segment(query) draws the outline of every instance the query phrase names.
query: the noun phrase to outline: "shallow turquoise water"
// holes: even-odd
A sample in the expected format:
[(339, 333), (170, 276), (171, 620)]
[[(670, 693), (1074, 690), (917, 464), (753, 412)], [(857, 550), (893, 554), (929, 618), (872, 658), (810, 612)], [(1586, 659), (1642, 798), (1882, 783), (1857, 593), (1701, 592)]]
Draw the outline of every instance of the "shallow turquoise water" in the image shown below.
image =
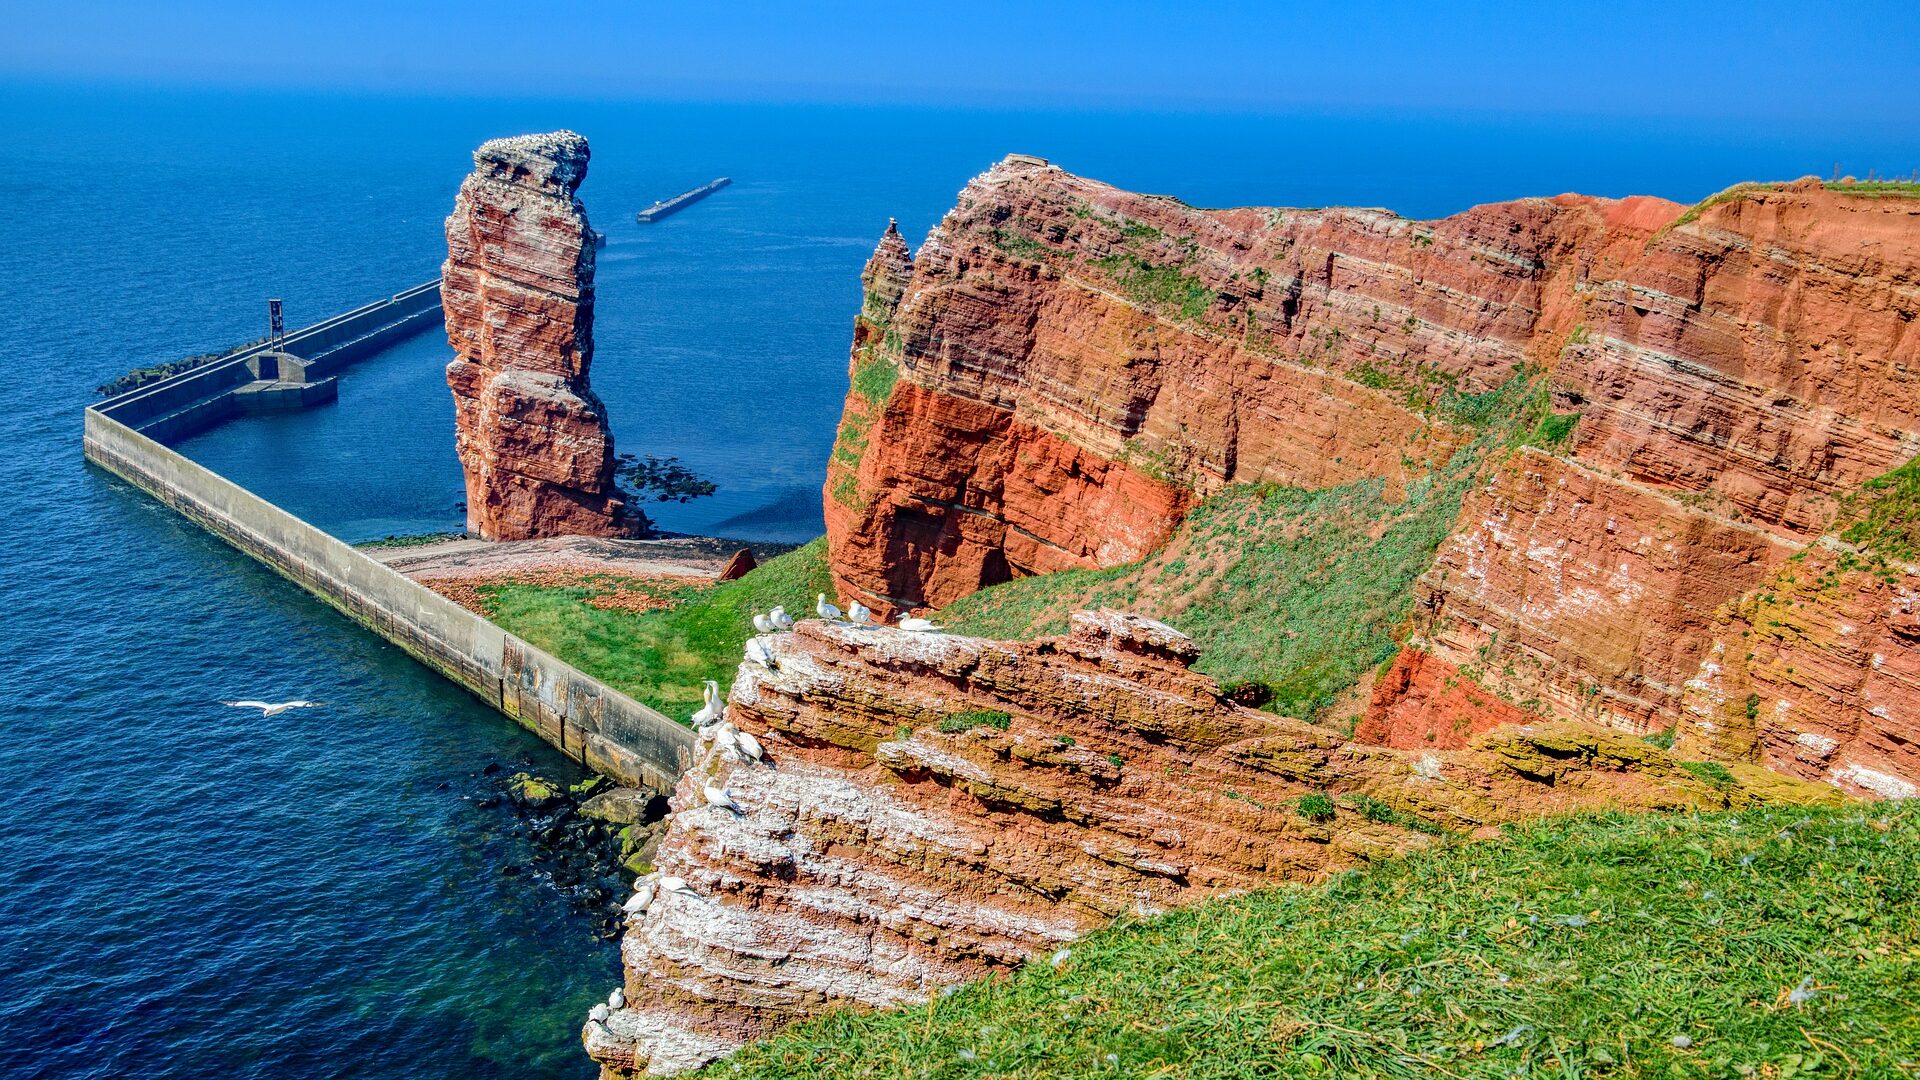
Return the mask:
[[(613, 239), (601, 257), (597, 383), (623, 450), (679, 455), (722, 485), (715, 499), (655, 510), (666, 528), (801, 540), (819, 530), (817, 488), (839, 408), (858, 270), (890, 214), (917, 243), (967, 178), (1009, 150), (1043, 153), (1078, 171), (1203, 204), (1355, 202), (1432, 216), (1488, 199), (1572, 189), (1696, 198), (1738, 179), (1850, 168), (1909, 169), (1899, 134), (1737, 133), (1410, 119), (1149, 117), (157, 94), (0, 86), (0, 128), (11, 154), (0, 174), (0, 512), (0, 644), (8, 661), (0, 774), (12, 803), (0, 830), (0, 1076), (587, 1077), (575, 1035), (580, 1017), (616, 981), (616, 953), (543, 882), (501, 873), (528, 854), (505, 809), (479, 806), (485, 765), (505, 760), (564, 772), (560, 758), (465, 695), (79, 457), (80, 410), (94, 385), (130, 367), (260, 336), (264, 296), (282, 295), (299, 325), (431, 277), (443, 253), (440, 227), (473, 145), (487, 136), (572, 125), (594, 140), (586, 204)], [(297, 416), (243, 421), (191, 441), (190, 453), (348, 539), (454, 526), (459, 492), (440, 339), (429, 334), (351, 371), (336, 405)], [(635, 226), (632, 209), (723, 173), (737, 185), (662, 224)], [(329, 702), (271, 720), (217, 705), (220, 698), (297, 696)]]

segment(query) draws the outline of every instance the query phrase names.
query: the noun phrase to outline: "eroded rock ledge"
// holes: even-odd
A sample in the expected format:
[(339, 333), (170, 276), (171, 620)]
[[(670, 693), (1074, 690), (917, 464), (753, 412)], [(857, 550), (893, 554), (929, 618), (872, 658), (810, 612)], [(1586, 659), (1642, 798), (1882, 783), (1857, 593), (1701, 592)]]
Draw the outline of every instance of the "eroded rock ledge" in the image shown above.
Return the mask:
[(449, 340), (458, 355), (446, 369), (456, 408), (456, 448), (465, 473), (469, 533), (493, 541), (565, 535), (622, 536), (644, 529), (645, 519), (627, 507), (614, 481), (615, 456), (604, 407), (589, 385), (593, 346), (595, 244), (577, 189), (587, 173), (588, 141), (571, 131), (490, 140), (474, 152), (475, 170), (464, 180), (447, 225), (448, 258), (443, 268), (442, 294)]
[[(1836, 792), (1739, 765), (1721, 788), (1701, 781), (1642, 739), (1569, 722), (1500, 728), (1462, 750), (1414, 752), (1355, 745), (1324, 729), (1232, 704), (1209, 678), (1188, 669), (1195, 650), (1184, 634), (1140, 617), (1105, 610), (1074, 615), (1069, 635), (1020, 643), (806, 621), (792, 633), (761, 638), (775, 665), (742, 664), (727, 707), (727, 720), (765, 744), (762, 763), (709, 743), (679, 786), (657, 869), (686, 883), (632, 918), (623, 946), (626, 1006), (586, 1025), (584, 1041), (609, 1078), (678, 1071), (710, 1061), (798, 1017), (845, 1005), (886, 1006), (924, 1000), (944, 986), (1015, 967), (1123, 914), (1152, 914), (1224, 891), (1302, 880), (1521, 817), (1597, 806), (1636, 809), (1727, 806), (1729, 800), (1838, 798)], [(740, 809), (709, 805), (707, 787), (723, 788)]]

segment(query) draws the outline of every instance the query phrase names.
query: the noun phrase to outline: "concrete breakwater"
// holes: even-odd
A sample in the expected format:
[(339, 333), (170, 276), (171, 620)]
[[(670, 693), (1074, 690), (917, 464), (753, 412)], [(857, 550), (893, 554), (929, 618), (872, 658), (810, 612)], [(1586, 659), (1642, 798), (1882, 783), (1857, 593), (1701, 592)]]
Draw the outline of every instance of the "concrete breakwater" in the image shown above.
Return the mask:
[[(169, 448), (156, 436), (137, 429), (143, 423), (167, 437), (226, 419), (231, 403), (219, 404), (239, 383), (233, 369), (246, 373), (243, 354), (102, 402), (85, 410), (84, 453), (89, 461), (125, 479), (468, 690), (582, 764), (625, 785), (671, 790), (691, 758), (694, 735), (686, 728), (379, 563), (366, 554)], [(343, 347), (377, 339), (405, 322), (365, 318), (365, 308), (289, 336), (288, 348), (306, 347), (328, 358)], [(438, 281), (424, 287), (438, 311)], [(182, 413), (205, 409), (189, 423)]]
[(713, 194), (731, 183), (730, 177), (720, 177), (706, 184), (668, 199), (660, 201), (636, 213), (636, 221), (640, 223), (655, 222)]
[[(223, 358), (106, 399), (91, 408), (164, 443), (180, 439), (242, 414), (246, 409), (236, 392), (259, 379), (259, 359), (275, 350), (274, 344), (263, 342)], [(440, 326), (440, 280), (436, 278), (391, 296), (287, 334), (280, 349), (306, 359), (305, 377), (312, 380), (330, 379), (352, 364), (406, 338)]]

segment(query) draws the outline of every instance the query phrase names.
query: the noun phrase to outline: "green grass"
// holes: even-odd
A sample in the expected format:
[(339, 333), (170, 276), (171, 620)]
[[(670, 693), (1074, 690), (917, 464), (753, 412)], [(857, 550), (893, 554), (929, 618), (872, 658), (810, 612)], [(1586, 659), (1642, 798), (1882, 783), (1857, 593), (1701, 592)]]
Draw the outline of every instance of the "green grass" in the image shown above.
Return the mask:
[(1011, 714), (998, 710), (969, 710), (946, 717), (939, 722), (938, 730), (944, 733), (959, 733), (981, 727), (988, 727), (1003, 731), (1010, 729), (1012, 719)]
[(1843, 540), (1867, 548), (1882, 557), (1910, 562), (1920, 557), (1920, 458), (1916, 458), (1881, 476), (1866, 482), (1854, 500), (1853, 521), (1840, 533)]
[(1201, 320), (1211, 308), (1218, 295), (1197, 277), (1185, 273), (1177, 267), (1157, 265), (1143, 258), (1117, 255), (1095, 260), (1092, 264), (1110, 278), (1127, 298), (1157, 313), (1174, 315), (1189, 321)]
[[(1506, 1078), (1911, 1078), (1920, 1060), (1920, 804), (1688, 815), (1610, 815), (1534, 822), (1493, 843), (1445, 842), (1430, 851), (1343, 874), (1321, 886), (1272, 888), (1114, 927), (1074, 943), (1057, 965), (1042, 959), (1005, 978), (983, 980), (924, 1006), (881, 1012), (844, 1011), (798, 1024), (701, 1074), (728, 1078), (993, 1078), (1138, 1077), (1196, 1080), (1261, 1077)], [(1806, 982), (1813, 996), (1796, 1006), (1788, 995)]]
[(826, 565), (824, 538), (771, 559), (737, 581), (685, 589), (673, 609), (638, 613), (597, 609), (581, 603), (585, 589), (513, 585), (483, 587), (493, 623), (677, 719), (683, 719), (701, 704), (701, 683), (708, 678), (729, 685), (747, 639), (753, 635), (751, 616), (781, 604), (797, 618), (811, 615), (817, 593), (834, 593)]
[(1238, 486), (1213, 496), (1192, 510), (1166, 547), (1138, 563), (1106, 570), (1075, 570), (1006, 582), (959, 600), (940, 612), (939, 619), (958, 632), (1010, 639), (1063, 631), (1073, 610), (1112, 606), (1161, 619), (1193, 636), (1202, 653), (1196, 667), (1229, 687), (1257, 684), (1275, 712), (1308, 718), (1320, 717), (1368, 670), (1391, 658), (1413, 611), (1413, 582), (1427, 570), (1458, 517), (1464, 495), (1494, 458), (1520, 445), (1560, 446), (1569, 438), (1576, 415), (1555, 416), (1543, 377), (1523, 371), (1500, 388), (1479, 394), (1445, 393), (1434, 410), (1451, 422), (1480, 430), (1477, 439), (1446, 465), (1395, 493), (1379, 478), (1318, 490), (1273, 486)]

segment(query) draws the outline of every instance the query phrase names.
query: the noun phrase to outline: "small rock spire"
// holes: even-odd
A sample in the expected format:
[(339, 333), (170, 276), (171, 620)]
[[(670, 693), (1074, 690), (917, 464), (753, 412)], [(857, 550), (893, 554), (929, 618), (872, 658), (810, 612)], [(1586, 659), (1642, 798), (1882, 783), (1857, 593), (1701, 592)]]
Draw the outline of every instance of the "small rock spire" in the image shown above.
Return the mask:
[(871, 321), (883, 325), (889, 322), (912, 276), (913, 260), (907, 244), (898, 228), (897, 220), (890, 218), (887, 228), (863, 271), (862, 280), (864, 292), (863, 314)]

